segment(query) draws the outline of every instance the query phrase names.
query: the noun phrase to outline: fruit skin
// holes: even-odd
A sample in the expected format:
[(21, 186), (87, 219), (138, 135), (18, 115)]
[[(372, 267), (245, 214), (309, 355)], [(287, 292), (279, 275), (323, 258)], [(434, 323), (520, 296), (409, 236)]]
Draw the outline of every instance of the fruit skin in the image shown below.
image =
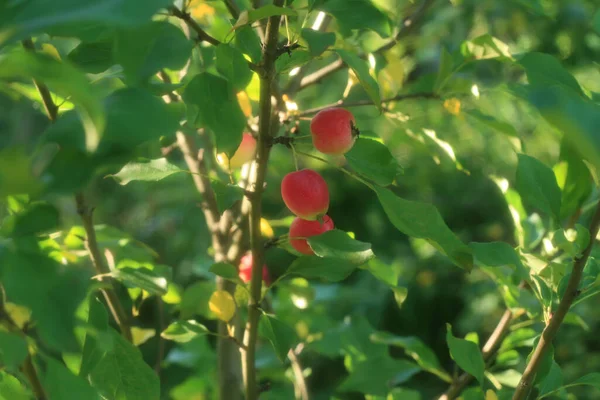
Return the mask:
[(281, 193), (283, 200), (287, 207), (297, 216), (306, 220), (316, 220), (319, 216), (323, 216), (328, 211), (329, 205), (329, 193), (327, 184), (320, 174), (310, 169), (305, 169), (287, 174), (282, 180)]
[[(252, 270), (253, 260), (252, 253), (248, 252), (241, 258), (239, 266), (239, 276), (245, 284), (251, 281)], [(270, 276), (266, 264), (263, 265), (262, 276), (263, 281), (268, 287), (271, 283)]]
[(254, 158), (256, 150), (257, 143), (255, 138), (249, 133), (244, 133), (242, 136), (242, 140), (236, 151), (230, 160), (225, 153), (221, 153), (217, 155), (217, 160), (222, 167), (233, 170), (239, 168), (246, 163), (250, 161)]
[(303, 254), (310, 255), (314, 254), (306, 239), (292, 239), (295, 237), (301, 237), (306, 238), (322, 234), (330, 230), (334, 229), (334, 224), (332, 219), (326, 214), (321, 221), (309, 221), (299, 218), (295, 218), (293, 222), (291, 223), (289, 233), (290, 243), (294, 249)]
[(323, 154), (340, 155), (344, 154), (350, 150), (354, 144), (355, 139), (358, 135), (358, 131), (355, 126), (355, 120), (353, 115), (350, 111), (340, 108), (328, 108), (317, 113), (311, 121), (310, 128), (314, 147)]

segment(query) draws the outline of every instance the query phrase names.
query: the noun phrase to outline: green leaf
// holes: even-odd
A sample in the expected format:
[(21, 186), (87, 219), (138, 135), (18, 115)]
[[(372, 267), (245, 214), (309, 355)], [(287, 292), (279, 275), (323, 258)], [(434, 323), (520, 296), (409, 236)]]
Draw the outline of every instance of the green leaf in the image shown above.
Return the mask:
[(78, 372), (80, 376), (87, 376), (90, 372), (100, 361), (107, 351), (111, 350), (113, 345), (112, 335), (109, 326), (109, 320), (108, 313), (103, 304), (94, 296), (90, 296), (88, 306), (86, 319), (88, 324), (93, 329), (87, 329), (83, 338), (83, 349), (81, 355), (81, 359)]
[[(57, 2), (49, 2), (45, 0), (32, 0), (25, 2), (0, 2), (0, 27), (5, 28), (0, 31), (0, 38), (16, 40), (27, 36), (34, 32), (39, 32), (56, 27), (62, 27), (63, 31), (80, 30), (84, 27), (88, 29), (96, 24), (111, 26), (129, 26), (150, 20), (153, 15), (160, 9), (170, 4), (170, 0), (148, 0), (140, 3), (136, 0), (98, 0), (94, 1), (64, 0)], [(62, 36), (68, 36), (64, 31)]]
[(0, 399), (5, 400), (31, 400), (34, 398), (21, 383), (18, 379), (4, 371), (0, 371)]
[(291, 264), (286, 274), (293, 274), (308, 278), (321, 278), (333, 282), (341, 281), (347, 277), (356, 269), (357, 265), (345, 260), (334, 258), (324, 258), (316, 256), (307, 256), (306, 255), (298, 258)]
[(210, 315), (210, 312), (208, 306), (209, 299), (215, 290), (215, 285), (214, 281), (199, 281), (187, 287), (183, 293), (181, 301), (179, 305), (180, 311), (180, 318), (185, 319), (192, 318), (196, 313), (206, 317)]
[(518, 61), (525, 69), (529, 83), (534, 86), (541, 86), (562, 85), (571, 89), (583, 96), (583, 92), (578, 82), (560, 63), (556, 58), (548, 54), (532, 52), (523, 56)]
[(383, 38), (387, 37), (391, 34), (390, 21), (382, 11), (375, 7), (372, 1), (368, 0), (328, 0), (319, 8), (322, 10), (334, 16), (341, 32), (348, 37), (352, 30), (357, 29), (369, 29), (375, 31)]
[(473, 263), (471, 251), (446, 225), (436, 208), (430, 204), (411, 201), (400, 198), (388, 189), (377, 187), (373, 187), (388, 217), (397, 229), (409, 236), (417, 238), (422, 238), (427, 240), (439, 250), (451, 258), (454, 263), (459, 266), (468, 270), (472, 269)]
[(259, 62), (262, 56), (262, 48), (260, 39), (257, 34), (255, 30), (250, 26), (245, 26), (237, 30), (234, 40), (236, 46), (242, 53), (247, 54), (250, 58), (252, 62), (257, 63)]
[(44, 255), (28, 251), (26, 252), (6, 251), (2, 252), (0, 247), (0, 279), (5, 289), (7, 298), (13, 303), (28, 307), (32, 312), (32, 318), (36, 323), (36, 329), (45, 344), (54, 349), (76, 351), (78, 348), (74, 334), (76, 310), (85, 297), (89, 283), (89, 275), (82, 268), (65, 268)]
[(55, 207), (47, 203), (41, 202), (37, 202), (29, 205), (25, 210), (14, 217), (14, 227), (10, 235), (17, 237), (35, 235), (57, 229), (59, 225), (59, 212)]
[(294, 348), (298, 340), (296, 333), (292, 328), (278, 319), (268, 314), (262, 314), (260, 318), (259, 331), (260, 335), (268, 340), (271, 344), (277, 356), (281, 362), (284, 362), (290, 349)]
[(508, 243), (502, 242), (476, 243), (472, 241), (469, 245), (473, 253), (476, 263), (483, 266), (494, 267), (510, 266), (510, 267), (514, 268), (520, 278), (525, 279), (528, 275), (527, 271), (524, 266), (518, 254)]
[(113, 59), (113, 47), (114, 41), (112, 37), (111, 37), (95, 42), (82, 42), (67, 55), (68, 60), (87, 73), (98, 74), (105, 71), (116, 63)]
[(392, 155), (387, 146), (376, 140), (360, 137), (355, 142), (352, 148), (345, 156), (348, 163), (356, 172), (380, 185), (385, 186), (392, 184), (400, 169), (397, 161)]
[(596, 373), (590, 373), (578, 379), (572, 383), (566, 386), (584, 385), (588, 385), (600, 389), (600, 373), (594, 372)]
[(158, 377), (153, 370), (144, 360), (139, 350), (116, 332), (112, 331), (115, 347), (107, 353), (91, 372), (89, 378), (91, 383), (105, 398), (131, 400), (160, 400), (160, 383)]
[(216, 67), (218, 72), (230, 82), (235, 91), (240, 91), (246, 88), (252, 78), (252, 72), (247, 61), (239, 50), (226, 44), (220, 44), (216, 49)]
[(242, 11), (238, 19), (234, 25), (232, 29), (238, 29), (246, 25), (251, 24), (262, 19), (265, 19), (270, 17), (279, 15), (296, 16), (297, 12), (290, 8), (278, 7), (274, 5), (270, 4), (261, 7), (257, 9), (247, 10)]
[(420, 400), (422, 399), (421, 395), (418, 391), (409, 389), (401, 388), (394, 388), (388, 395), (387, 400)]
[(68, 400), (98, 400), (99, 396), (95, 388), (92, 388), (86, 379), (72, 374), (65, 366), (53, 359), (48, 357), (44, 357), (46, 364), (46, 368), (42, 382), (45, 390), (47, 391), (49, 398), (53, 399)]
[(0, 331), (0, 364), (10, 369), (14, 369), (18, 368), (28, 355), (28, 351), (27, 344), (24, 338), (4, 331)]
[(469, 110), (464, 113), (480, 122), (494, 129), (511, 137), (519, 137), (519, 135), (514, 127), (509, 123), (501, 121), (492, 116), (485, 114), (478, 110)]
[(592, 23), (594, 31), (595, 30), (599, 35), (600, 33), (600, 10), (598, 10), (594, 15)]
[(60, 62), (53, 58), (45, 55), (28, 52), (16, 52), (9, 55), (0, 56), (0, 78), (32, 78), (47, 84), (51, 90), (64, 97), (68, 97), (70, 101), (78, 106), (85, 134), (85, 149), (90, 152), (96, 151), (104, 130), (105, 122), (101, 104), (95, 90), (90, 84), (84, 74), (69, 64)]
[[(175, 109), (147, 91), (139, 88), (126, 88), (115, 91), (105, 99), (106, 121), (106, 129), (97, 150), (97, 156), (115, 157), (124, 152), (129, 152), (139, 145), (153, 140), (157, 140), (162, 136), (173, 135), (179, 127), (179, 115)], [(44, 143), (55, 143), (64, 148), (83, 150), (81, 123), (75, 118), (73, 112), (68, 111), (46, 130), (43, 139)]]
[(447, 333), (446, 338), (452, 359), (456, 362), (459, 367), (474, 377), (483, 385), (484, 381), (485, 364), (479, 347), (473, 342), (453, 337), (451, 325), (447, 323)]
[(448, 374), (441, 366), (435, 353), (417, 337), (411, 336), (396, 336), (386, 332), (374, 332), (370, 337), (373, 342), (399, 347), (405, 350), (406, 353), (416, 361), (421, 368), (436, 375), (445, 381), (450, 383), (452, 379)]
[(535, 158), (521, 154), (518, 154), (518, 165), (516, 175), (516, 188), (525, 204), (549, 214), (553, 215), (556, 219), (560, 219), (560, 211), (562, 194), (556, 180), (556, 177), (551, 169)]
[(31, 157), (27, 154), (23, 148), (19, 147), (7, 147), (0, 150), (0, 197), (4, 197), (9, 195), (26, 194), (35, 194), (41, 190), (42, 184), (38, 177), (34, 176)]
[(115, 269), (111, 274), (114, 278), (123, 283), (129, 287), (139, 288), (144, 290), (151, 294), (160, 295), (165, 295), (167, 292), (167, 280), (163, 277), (146, 268), (126, 268)]
[(367, 62), (361, 59), (355, 54), (351, 52), (343, 50), (338, 50), (336, 51), (342, 59), (357, 76), (361, 84), (373, 102), (375, 106), (381, 110), (381, 101), (379, 85), (375, 79), (371, 76)]
[(349, 262), (356, 265), (363, 265), (375, 256), (372, 251), (370, 243), (361, 242), (353, 239), (346, 233), (337, 229), (333, 229), (322, 234), (311, 237), (307, 239), (310, 246), (318, 257), (335, 258)]
[(443, 47), (441, 53), (439, 70), (436, 79), (434, 86), (435, 91), (438, 92), (440, 91), (450, 78), (454, 70), (454, 59), (452, 55), (448, 51), (445, 47)]
[(238, 269), (234, 266), (228, 263), (224, 262), (220, 262), (215, 264), (214, 264), (209, 268), (209, 272), (211, 272), (218, 276), (233, 282), (244, 287), (244, 283), (239, 276)]
[(357, 391), (362, 393), (380, 396), (386, 396), (388, 392), (392, 387), (405, 382), (420, 371), (420, 368), (414, 363), (404, 360), (398, 360), (391, 358), (387, 354), (367, 358), (363, 361), (353, 365), (351, 373), (342, 383), (337, 390), (342, 391)]
[(165, 21), (155, 21), (128, 30), (119, 30), (115, 38), (114, 61), (122, 66), (127, 80), (134, 84), (139, 84), (163, 69), (179, 70), (185, 66), (191, 54), (192, 44), (178, 27)]
[(158, 158), (160, 159), (138, 161), (131, 162), (125, 165), (117, 174), (109, 175), (106, 177), (113, 177), (120, 185), (126, 185), (133, 181), (159, 181), (173, 174), (184, 171), (175, 165), (169, 163), (166, 158)]
[(542, 398), (551, 393), (561, 388), (563, 384), (563, 377), (561, 369), (559, 365), (555, 362), (553, 362), (550, 371), (544, 380), (540, 385), (539, 389), (538, 398)]
[(243, 131), (246, 125), (246, 119), (240, 107), (233, 89), (228, 81), (209, 73), (203, 72), (194, 77), (189, 83), (183, 93), (183, 98), (189, 108), (188, 112), (191, 116), (190, 123), (197, 127), (207, 127), (215, 134), (217, 151), (224, 152), (231, 158), (241, 142)]
[(171, 324), (161, 333), (161, 337), (180, 343), (187, 343), (199, 336), (209, 334), (209, 329), (194, 320), (189, 320), (187, 321), (177, 321)]
[(322, 32), (307, 28), (303, 28), (301, 32), (302, 38), (307, 42), (310, 53), (313, 57), (317, 57), (321, 55), (327, 48), (334, 45), (336, 40), (336, 35), (332, 32)]
[(297, 67), (302, 66), (312, 60), (313, 56), (308, 51), (300, 50), (294, 50), (291, 55), (284, 54), (277, 59), (276, 64), (276, 71), (279, 73), (285, 73)]
[(575, 147), (581, 155), (585, 156), (592, 164), (600, 165), (600, 135), (597, 135), (597, 128), (600, 124), (600, 105), (593, 102), (566, 86), (555, 85), (551, 86), (537, 87), (529, 86), (520, 88), (516, 93), (522, 95), (537, 108), (543, 118), (561, 132), (569, 143)]
[(221, 214), (225, 211), (231, 208), (236, 202), (241, 201), (244, 195), (244, 189), (236, 185), (230, 184), (226, 184), (220, 181), (216, 180), (211, 180), (211, 186), (215, 195), (218, 209)]
[(561, 205), (561, 219), (569, 218), (581, 207), (592, 191), (593, 179), (590, 170), (575, 149), (568, 143), (566, 137), (561, 142), (560, 161), (553, 169), (562, 192)]

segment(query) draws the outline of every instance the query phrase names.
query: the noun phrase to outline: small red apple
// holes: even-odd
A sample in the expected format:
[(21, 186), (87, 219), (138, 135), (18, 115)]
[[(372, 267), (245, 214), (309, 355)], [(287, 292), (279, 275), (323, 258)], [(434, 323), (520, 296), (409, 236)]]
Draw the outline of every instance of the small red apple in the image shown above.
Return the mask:
[(334, 229), (334, 224), (331, 218), (326, 214), (321, 221), (309, 221), (299, 218), (295, 218), (293, 222), (291, 223), (289, 233), (290, 243), (298, 252), (309, 255), (315, 254), (310, 247), (306, 239), (292, 239), (300, 237), (306, 238), (322, 234), (330, 230)]
[(282, 181), (281, 192), (283, 200), (286, 205), (294, 214), (303, 219), (308, 220), (315, 220), (320, 216), (326, 215), (329, 205), (329, 193), (327, 184), (320, 174), (310, 169), (305, 169), (287, 174)]
[(239, 146), (233, 156), (229, 159), (225, 153), (221, 153), (217, 155), (217, 160), (222, 167), (227, 168), (232, 170), (239, 168), (244, 164), (252, 160), (255, 156), (256, 148), (257, 143), (255, 138), (249, 133), (244, 133), (242, 136), (242, 140)]
[[(246, 283), (250, 282), (251, 280), (253, 261), (252, 253), (248, 252), (241, 258), (239, 266), (239, 276), (242, 281)], [(263, 282), (268, 286), (272, 283), (269, 275), (268, 270), (265, 263), (263, 266), (262, 275)]]
[(358, 134), (353, 114), (348, 110), (340, 108), (328, 108), (317, 113), (311, 121), (310, 128), (314, 147), (323, 154), (339, 155), (344, 154), (349, 151), (352, 147)]

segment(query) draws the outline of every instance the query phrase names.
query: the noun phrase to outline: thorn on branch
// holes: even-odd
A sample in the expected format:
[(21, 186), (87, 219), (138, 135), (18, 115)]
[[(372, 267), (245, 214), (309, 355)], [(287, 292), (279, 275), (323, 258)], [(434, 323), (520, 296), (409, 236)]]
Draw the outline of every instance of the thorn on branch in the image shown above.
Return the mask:
[(279, 58), (282, 55), (287, 53), (290, 58), (292, 55), (292, 51), (302, 47), (299, 43), (295, 42), (295, 43), (288, 44), (288, 43), (281, 45), (278, 46), (275, 52), (275, 59)]
[(294, 138), (293, 137), (281, 136), (277, 136), (279, 137), (272, 138), (270, 141), (269, 146), (272, 146), (277, 144), (281, 144), (288, 148), (291, 148), (291, 146), (294, 142)]

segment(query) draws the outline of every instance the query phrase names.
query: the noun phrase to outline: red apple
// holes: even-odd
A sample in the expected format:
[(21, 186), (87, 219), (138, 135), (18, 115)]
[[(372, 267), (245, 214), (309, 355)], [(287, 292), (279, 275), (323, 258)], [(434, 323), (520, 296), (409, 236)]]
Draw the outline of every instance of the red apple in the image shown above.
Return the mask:
[(231, 169), (231, 170), (239, 168), (246, 163), (251, 161), (255, 157), (256, 147), (257, 143), (255, 138), (249, 133), (243, 133), (242, 140), (238, 148), (230, 160), (225, 153), (221, 153), (217, 155), (217, 160), (221, 166), (227, 169)]
[(320, 174), (310, 169), (305, 169), (287, 174), (282, 181), (281, 192), (283, 200), (286, 205), (294, 214), (303, 219), (308, 220), (315, 220), (320, 216), (326, 215), (329, 205), (329, 194), (327, 184)]
[[(241, 258), (239, 266), (239, 276), (243, 282), (247, 283), (251, 281), (253, 261), (252, 253), (248, 252)], [(268, 286), (272, 283), (269, 275), (268, 270), (265, 263), (263, 266), (262, 275), (263, 282)]]
[(309, 255), (315, 254), (305, 239), (292, 239), (295, 238), (306, 238), (322, 234), (330, 230), (334, 229), (334, 224), (331, 218), (326, 214), (321, 221), (309, 221), (299, 218), (295, 218), (293, 222), (291, 223), (289, 233), (290, 243), (298, 252)]
[(338, 155), (344, 154), (349, 151), (352, 147), (358, 134), (354, 117), (350, 111), (340, 108), (328, 108), (317, 113), (311, 121), (310, 128), (314, 147), (319, 151), (325, 154)]

